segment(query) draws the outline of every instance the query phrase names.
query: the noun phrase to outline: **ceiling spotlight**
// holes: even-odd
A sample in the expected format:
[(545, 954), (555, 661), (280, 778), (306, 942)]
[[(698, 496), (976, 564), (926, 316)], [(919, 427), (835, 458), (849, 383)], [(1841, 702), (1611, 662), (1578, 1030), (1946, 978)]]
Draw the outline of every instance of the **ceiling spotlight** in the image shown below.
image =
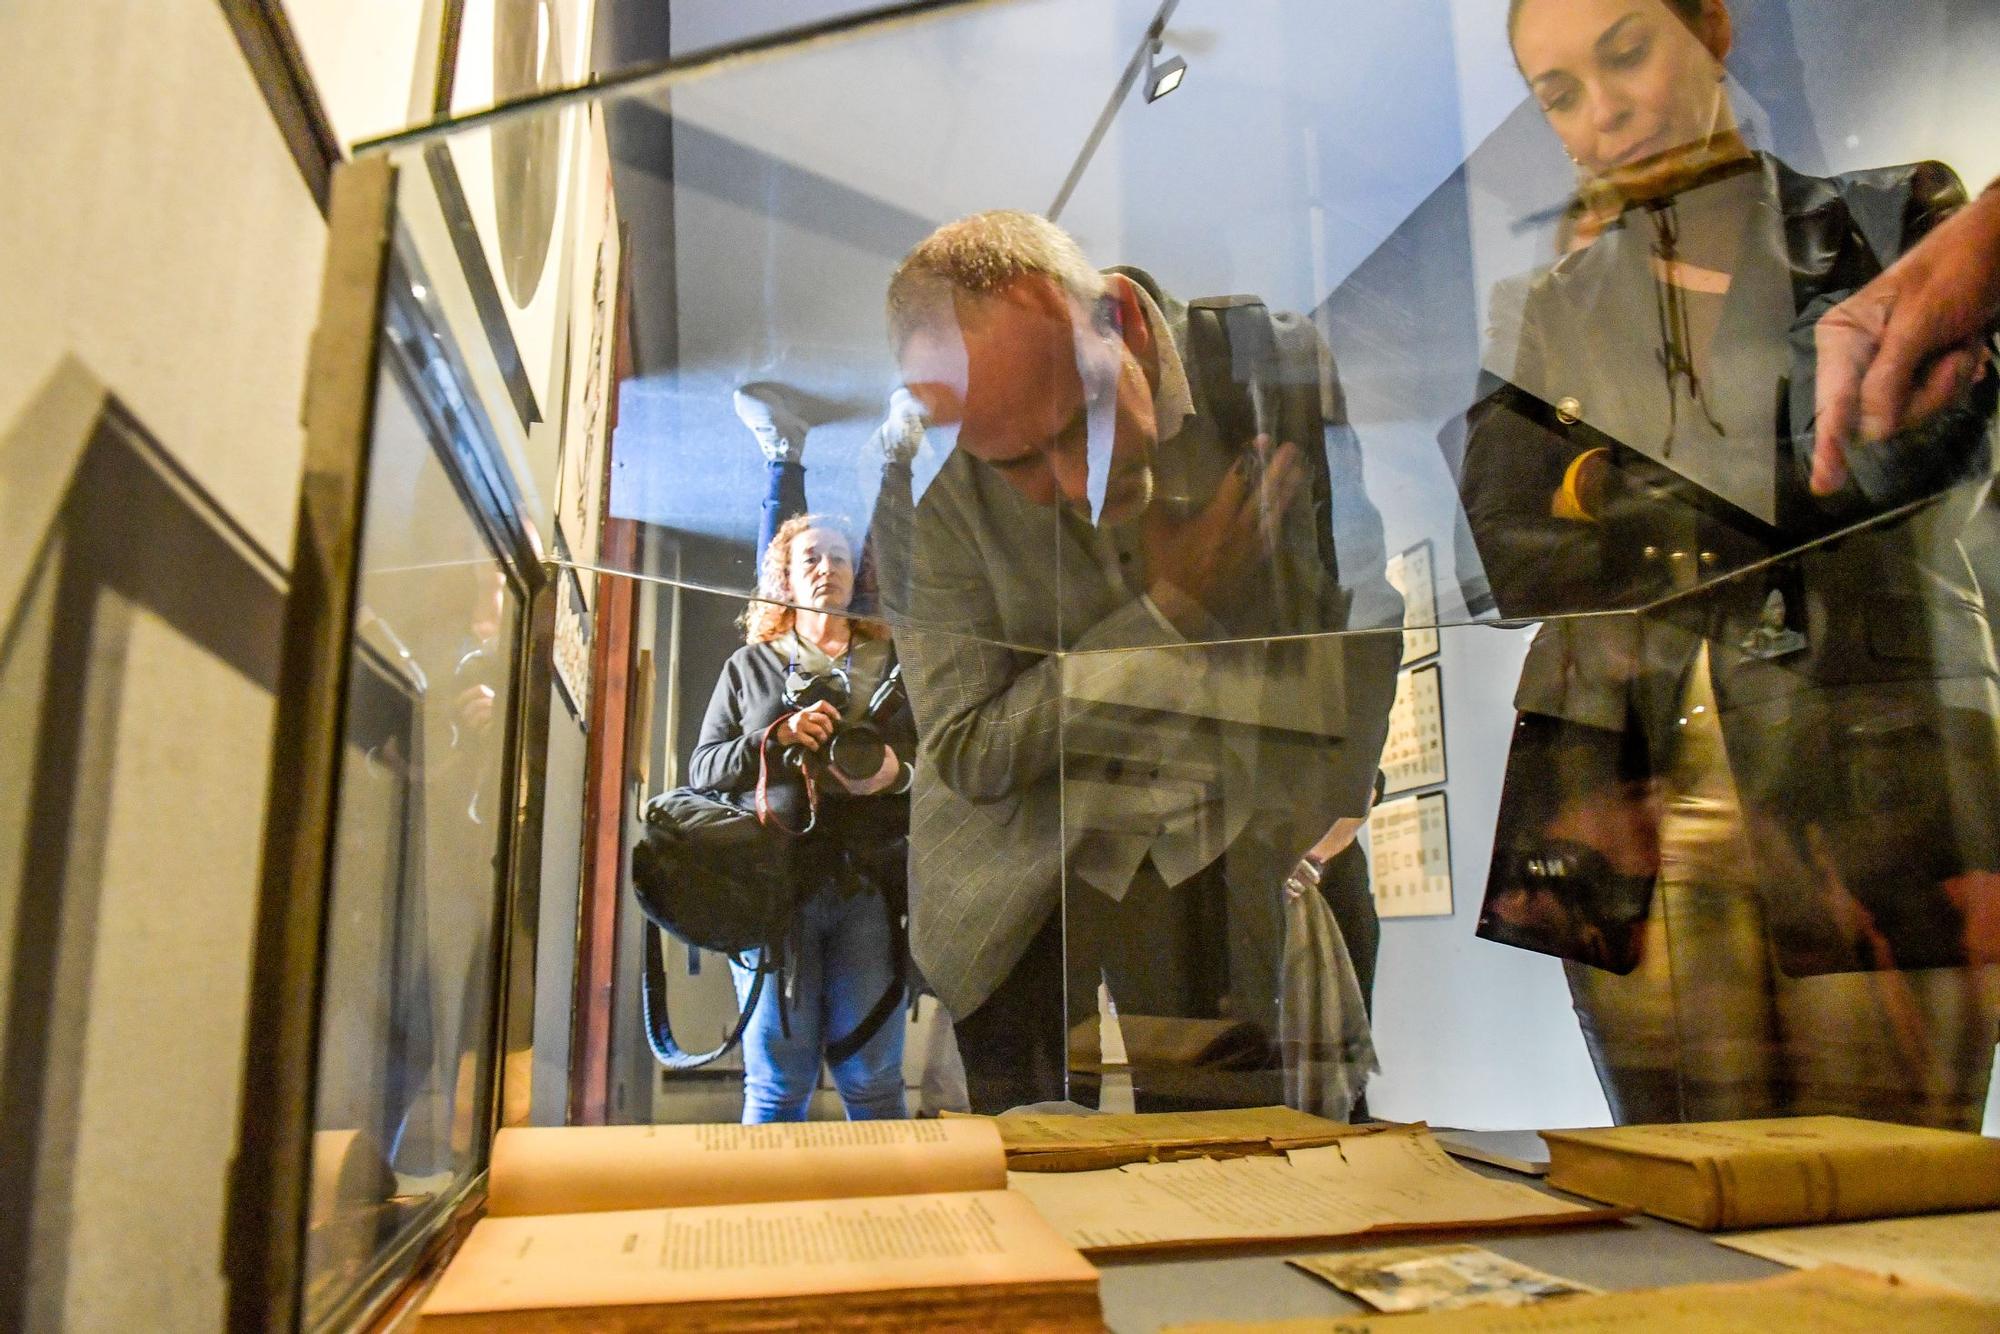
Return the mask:
[(1155, 102), (1176, 90), (1182, 84), (1187, 72), (1187, 62), (1176, 54), (1163, 62), (1159, 60), (1164, 44), (1156, 37), (1151, 43), (1149, 52), (1145, 96), (1148, 103)]

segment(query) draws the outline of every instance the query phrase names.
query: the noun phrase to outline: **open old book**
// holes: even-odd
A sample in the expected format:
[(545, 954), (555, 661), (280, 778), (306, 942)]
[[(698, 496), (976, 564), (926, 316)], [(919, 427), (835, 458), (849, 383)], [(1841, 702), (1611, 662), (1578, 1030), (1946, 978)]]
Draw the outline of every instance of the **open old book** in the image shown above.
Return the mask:
[(1096, 1273), (1083, 1257), (1466, 1227), (1555, 1226), (1615, 1216), (1460, 1168), (1422, 1126), (1350, 1126), (1278, 1107), (1236, 1111), (1118, 1116), (1020, 1116), (892, 1122), (506, 1129), (495, 1139), (487, 1209), (426, 1303), (425, 1320), (443, 1329), (779, 1328), (799, 1319), (948, 1328), (1097, 1329)]
[(840, 1326), (956, 1330), (1099, 1330), (1097, 1273), (1022, 1197), (1005, 1189), (1004, 1148), (991, 1122), (936, 1121), (508, 1129), (495, 1138), (486, 1217), (476, 1224), (425, 1303), (424, 1325), (451, 1331), (700, 1329), (719, 1330)]

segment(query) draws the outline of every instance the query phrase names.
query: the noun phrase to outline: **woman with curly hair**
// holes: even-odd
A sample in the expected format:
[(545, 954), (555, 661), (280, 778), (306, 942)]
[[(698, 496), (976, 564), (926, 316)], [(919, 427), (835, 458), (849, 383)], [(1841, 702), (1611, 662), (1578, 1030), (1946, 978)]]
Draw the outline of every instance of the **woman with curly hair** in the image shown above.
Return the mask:
[[(690, 784), (747, 800), (763, 785), (770, 808), (789, 828), (806, 830), (792, 844), (790, 891), (797, 906), (788, 941), (732, 964), (740, 1001), (748, 998), (758, 969), (776, 968), (779, 985), (763, 987), (744, 1035), (746, 1123), (804, 1119), (825, 1057), (851, 1120), (904, 1117), (899, 919), (904, 909), (908, 797), (915, 733), (907, 703), (889, 683), (895, 658), (884, 624), (848, 613), (858, 587), (852, 545), (825, 516), (804, 513), (780, 525), (764, 554), (757, 594), (741, 617), (747, 643), (729, 658), (715, 689), (690, 762)], [(825, 758), (838, 729), (869, 712), (886, 745), (874, 773), (857, 778)], [(876, 1028), (852, 1051), (854, 1037), (872, 1021)]]

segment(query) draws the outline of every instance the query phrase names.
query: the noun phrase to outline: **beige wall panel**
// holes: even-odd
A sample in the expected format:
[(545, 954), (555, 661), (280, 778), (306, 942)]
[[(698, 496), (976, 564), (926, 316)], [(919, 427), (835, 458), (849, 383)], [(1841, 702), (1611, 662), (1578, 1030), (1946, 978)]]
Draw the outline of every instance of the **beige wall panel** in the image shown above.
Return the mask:
[(323, 104), (341, 142), (349, 147), (361, 140), (398, 131), (428, 115), (413, 115), (419, 99), (427, 101), (436, 76), (430, 60), (419, 73), (419, 54), (426, 55), (425, 42), (435, 0), (289, 0), (283, 6)]
[(306, 348), (314, 318), (324, 227), (226, 23), (213, 0), (30, 0), (0, 8), (0, 158), (0, 236), (0, 423), (10, 422), (63, 354), (71, 352), (118, 394), (212, 494), (270, 550), (288, 556), (302, 449), (298, 415)]

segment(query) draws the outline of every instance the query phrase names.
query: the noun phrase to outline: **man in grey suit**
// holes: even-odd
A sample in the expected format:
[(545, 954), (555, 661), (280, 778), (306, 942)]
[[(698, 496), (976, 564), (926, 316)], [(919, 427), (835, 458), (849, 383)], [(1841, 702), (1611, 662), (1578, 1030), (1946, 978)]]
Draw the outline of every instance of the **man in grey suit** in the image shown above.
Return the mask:
[[(1099, 978), (1107, 982), (1128, 1035), (1158, 1032), (1183, 1049), (1229, 1032), (1233, 1048), (1195, 1055), (1203, 1075), (1137, 1075), (1142, 1106), (1275, 1101), (1283, 886), (1304, 855), (1343, 930), (1366, 996), (1377, 934), (1366, 868), (1351, 833), (1370, 805), (1400, 647), (1401, 602), (1384, 580), (1382, 544), (1324, 345), (1305, 321), (1256, 315), (1239, 329), (1266, 330), (1264, 349), (1202, 341), (1191, 314), (1135, 269), (1100, 274), (1059, 227), (1031, 214), (978, 214), (942, 228), (906, 257), (891, 284), (887, 311), (904, 382), (949, 453), (912, 515), (905, 575), (886, 584), (921, 735), (911, 826), (913, 952), (925, 976), (957, 1019), (975, 1111), (1064, 1096), (1074, 1030), (1089, 1065)], [(1271, 372), (1239, 393), (1228, 385), (1231, 356)], [(1364, 626), (1381, 634), (1325, 637)]]

